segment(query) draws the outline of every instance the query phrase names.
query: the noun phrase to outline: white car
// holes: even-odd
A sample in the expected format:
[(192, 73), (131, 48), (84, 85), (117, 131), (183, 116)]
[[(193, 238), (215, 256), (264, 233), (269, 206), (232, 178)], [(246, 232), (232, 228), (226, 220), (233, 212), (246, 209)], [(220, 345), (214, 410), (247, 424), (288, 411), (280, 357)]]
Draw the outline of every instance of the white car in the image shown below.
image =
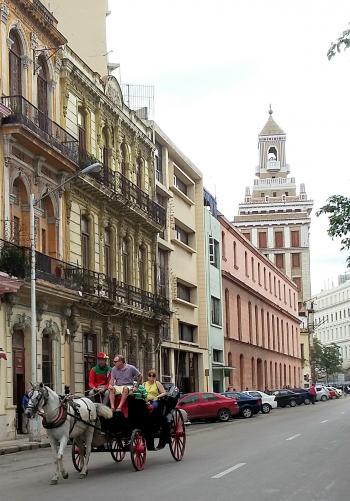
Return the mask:
[(262, 400), (261, 411), (261, 412), (265, 414), (269, 413), (272, 409), (277, 408), (277, 402), (274, 395), (269, 395), (263, 392), (259, 391), (252, 390), (248, 390), (243, 392), (255, 398), (259, 398)]
[(316, 385), (316, 401), (324, 401), (329, 400), (329, 392), (327, 388), (323, 385)]

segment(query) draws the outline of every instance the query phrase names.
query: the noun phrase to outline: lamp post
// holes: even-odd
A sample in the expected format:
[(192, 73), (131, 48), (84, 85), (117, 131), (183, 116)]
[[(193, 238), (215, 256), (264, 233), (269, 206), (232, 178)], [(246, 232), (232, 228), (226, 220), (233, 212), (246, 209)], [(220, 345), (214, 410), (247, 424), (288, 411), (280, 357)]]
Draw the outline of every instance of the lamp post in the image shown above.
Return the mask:
[[(36, 200), (33, 192), (30, 197), (30, 237), (31, 259), (31, 379), (33, 383), (37, 383), (37, 332), (36, 309), (36, 249), (35, 226), (35, 215), (34, 210), (37, 205), (44, 199), (60, 189), (65, 185), (78, 177), (87, 174), (100, 172), (102, 168), (101, 163), (95, 163), (86, 167), (69, 178), (62, 183)], [(32, 419), (31, 441), (39, 441), (40, 439), (38, 420)]]

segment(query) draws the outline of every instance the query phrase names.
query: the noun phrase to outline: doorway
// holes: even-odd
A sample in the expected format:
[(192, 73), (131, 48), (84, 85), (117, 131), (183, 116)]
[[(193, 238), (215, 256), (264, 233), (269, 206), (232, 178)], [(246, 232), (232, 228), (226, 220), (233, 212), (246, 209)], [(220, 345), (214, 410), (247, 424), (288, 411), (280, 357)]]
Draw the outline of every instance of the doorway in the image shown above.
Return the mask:
[(25, 392), (25, 359), (24, 336), (23, 330), (15, 330), (13, 334), (13, 350), (12, 348), (13, 356), (13, 403), (16, 407), (16, 428), (18, 433), (22, 433), (23, 428), (22, 427), (23, 416), (22, 407), (22, 399)]

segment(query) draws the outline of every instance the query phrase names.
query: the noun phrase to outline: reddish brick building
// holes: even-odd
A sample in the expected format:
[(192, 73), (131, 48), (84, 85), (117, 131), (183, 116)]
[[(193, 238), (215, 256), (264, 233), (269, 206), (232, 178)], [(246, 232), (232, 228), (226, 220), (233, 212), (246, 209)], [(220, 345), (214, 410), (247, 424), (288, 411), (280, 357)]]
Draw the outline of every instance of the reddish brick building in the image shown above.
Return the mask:
[(294, 387), (302, 385), (301, 376), (300, 339), (298, 312), (298, 297), (297, 286), (291, 281), (268, 259), (254, 246), (223, 216), (219, 216), (222, 235), (222, 259), (225, 341), (225, 354), (227, 366), (233, 367), (226, 382), (239, 390), (247, 388), (251, 389), (278, 388), (286, 386)]

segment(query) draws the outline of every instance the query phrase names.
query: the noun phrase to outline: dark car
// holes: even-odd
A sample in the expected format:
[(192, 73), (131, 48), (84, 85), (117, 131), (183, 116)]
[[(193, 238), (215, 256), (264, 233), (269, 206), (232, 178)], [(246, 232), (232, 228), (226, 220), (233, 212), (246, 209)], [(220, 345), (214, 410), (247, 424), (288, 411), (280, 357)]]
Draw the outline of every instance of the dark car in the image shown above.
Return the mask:
[(309, 390), (305, 388), (291, 388), (291, 391), (295, 392), (293, 393), (298, 393), (304, 395), (304, 402), (300, 401), (300, 404), (298, 401), (298, 405), (301, 405), (303, 402), (305, 405), (309, 405), (311, 401), (310, 399)]
[(277, 402), (277, 406), (280, 407), (287, 407), (285, 406), (295, 407), (295, 406), (305, 402), (305, 394), (297, 393), (291, 390), (287, 389), (282, 389), (280, 390), (276, 390), (272, 393), (275, 395), (275, 399)]
[(178, 402), (177, 407), (178, 409), (182, 409), (186, 411), (189, 419), (193, 420), (228, 421), (233, 416), (239, 414), (239, 408), (235, 399), (226, 397), (220, 393), (208, 392), (196, 392), (183, 395)]
[(239, 415), (244, 418), (249, 418), (256, 414), (258, 414), (261, 410), (261, 406), (262, 402), (260, 398), (256, 398), (241, 392), (228, 391), (221, 394), (227, 397), (236, 399), (240, 410)]

